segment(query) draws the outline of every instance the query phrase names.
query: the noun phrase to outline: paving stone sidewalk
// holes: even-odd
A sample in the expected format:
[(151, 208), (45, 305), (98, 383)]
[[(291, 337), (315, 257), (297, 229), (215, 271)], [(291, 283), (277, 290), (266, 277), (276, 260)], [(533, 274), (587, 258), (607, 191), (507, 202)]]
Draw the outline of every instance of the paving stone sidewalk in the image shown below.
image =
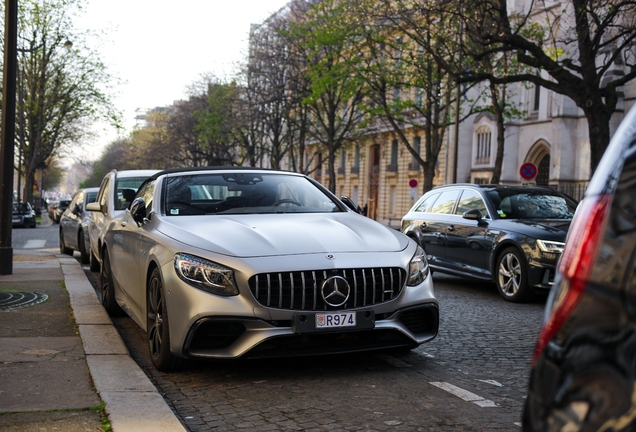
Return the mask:
[(30, 250), (14, 250), (13, 274), (0, 276), (0, 431), (63, 431), (67, 432), (104, 430), (102, 419), (105, 412), (113, 432), (186, 431), (151, 382), (132, 359), (77, 260), (64, 255)]

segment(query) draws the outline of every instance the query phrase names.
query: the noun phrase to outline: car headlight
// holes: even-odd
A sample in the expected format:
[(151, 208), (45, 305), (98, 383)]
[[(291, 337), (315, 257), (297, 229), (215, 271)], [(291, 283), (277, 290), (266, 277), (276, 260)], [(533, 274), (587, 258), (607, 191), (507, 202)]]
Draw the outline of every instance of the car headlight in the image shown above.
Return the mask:
[(216, 263), (198, 257), (183, 253), (177, 253), (174, 258), (174, 262), (175, 270), (180, 279), (194, 287), (217, 295), (226, 296), (239, 295), (238, 289), (235, 283), (233, 270)]
[(537, 240), (537, 244), (540, 250), (544, 252), (551, 253), (563, 253), (565, 243), (561, 242), (550, 241), (544, 240)]
[(426, 257), (425, 251), (418, 245), (415, 253), (409, 264), (409, 275), (408, 277), (407, 286), (415, 286), (421, 284), (425, 280), (429, 273), (429, 268)]

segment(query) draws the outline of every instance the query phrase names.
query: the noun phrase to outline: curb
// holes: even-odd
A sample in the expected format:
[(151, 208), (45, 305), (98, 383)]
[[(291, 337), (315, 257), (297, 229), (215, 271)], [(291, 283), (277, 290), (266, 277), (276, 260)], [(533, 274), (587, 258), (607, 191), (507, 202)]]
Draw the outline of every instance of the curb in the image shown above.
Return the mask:
[(128, 351), (107, 313), (99, 301), (92, 286), (88, 280), (77, 260), (58, 256), (70, 302), (83, 345), (89, 370), (99, 396), (106, 404), (105, 409), (114, 432), (134, 431), (138, 432), (187, 431), (181, 423), (152, 383), (130, 356)]

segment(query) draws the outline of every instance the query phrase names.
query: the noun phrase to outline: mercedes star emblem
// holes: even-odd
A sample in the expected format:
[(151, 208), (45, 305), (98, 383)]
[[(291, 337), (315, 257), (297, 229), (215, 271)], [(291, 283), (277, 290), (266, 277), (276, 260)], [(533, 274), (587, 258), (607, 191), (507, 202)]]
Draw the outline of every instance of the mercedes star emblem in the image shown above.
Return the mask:
[(344, 305), (350, 296), (350, 286), (346, 279), (340, 276), (332, 276), (323, 283), (321, 290), (323, 300), (329, 305), (333, 307), (338, 307)]

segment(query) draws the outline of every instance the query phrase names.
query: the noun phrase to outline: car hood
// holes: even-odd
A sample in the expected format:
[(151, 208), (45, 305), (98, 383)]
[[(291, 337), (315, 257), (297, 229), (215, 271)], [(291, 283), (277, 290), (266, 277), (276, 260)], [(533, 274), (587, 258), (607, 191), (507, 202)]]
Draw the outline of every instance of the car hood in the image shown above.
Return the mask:
[(388, 228), (368, 218), (352, 213), (339, 213), (335, 214), (281, 214), (182, 216), (166, 216), (159, 218), (156, 229), (163, 234), (185, 244), (213, 252), (238, 257), (272, 256), (319, 253), (392, 252), (404, 250), (408, 244), (408, 238), (399, 232)]
[(496, 222), (498, 222), (499, 227), (507, 230), (517, 232), (524, 235), (535, 238), (564, 242), (572, 220), (523, 220), (519, 219), (515, 220), (499, 220)]

